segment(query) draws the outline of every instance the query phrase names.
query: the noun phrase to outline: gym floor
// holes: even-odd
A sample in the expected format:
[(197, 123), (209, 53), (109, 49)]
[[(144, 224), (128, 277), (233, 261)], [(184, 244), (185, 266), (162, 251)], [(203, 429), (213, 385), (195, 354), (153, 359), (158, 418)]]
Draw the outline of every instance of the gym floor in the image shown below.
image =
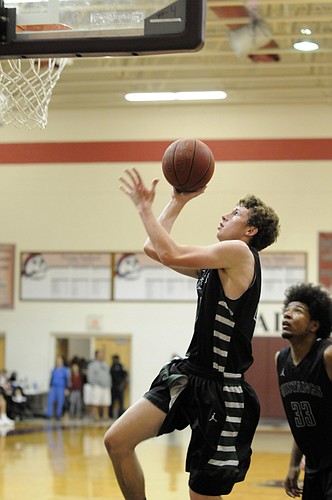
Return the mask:
[[(32, 419), (17, 422), (14, 429), (0, 427), (0, 499), (5, 500), (84, 500), (88, 499), (109, 500), (119, 500), (123, 498), (120, 492), (109, 460), (103, 445), (103, 435), (109, 423), (94, 423), (82, 420), (74, 421), (65, 419), (60, 421)], [(236, 500), (284, 500), (288, 499), (282, 485), (288, 466), (291, 438), (287, 424), (283, 422), (261, 422), (254, 438), (252, 464), (245, 481), (236, 485), (231, 495), (224, 497)], [(145, 472), (147, 495), (148, 500), (184, 500), (188, 498), (187, 475), (184, 471), (185, 454), (190, 432), (186, 430), (168, 436), (164, 436), (142, 443), (138, 448), (137, 452)]]

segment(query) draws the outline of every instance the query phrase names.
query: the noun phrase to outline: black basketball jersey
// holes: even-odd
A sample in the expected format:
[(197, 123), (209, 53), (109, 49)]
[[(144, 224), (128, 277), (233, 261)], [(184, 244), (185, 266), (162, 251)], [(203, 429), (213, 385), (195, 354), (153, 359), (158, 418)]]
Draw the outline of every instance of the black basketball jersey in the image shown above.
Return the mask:
[(294, 438), (299, 448), (306, 457), (306, 471), (313, 472), (332, 466), (332, 384), (325, 369), (323, 355), (325, 349), (332, 344), (328, 339), (318, 339), (306, 357), (296, 366), (293, 363), (290, 346), (279, 353), (277, 364), (278, 375), (280, 392), (286, 415)]
[(203, 270), (197, 284), (198, 300), (194, 334), (187, 353), (191, 362), (200, 367), (207, 370), (212, 370), (216, 373), (223, 373), (227, 372), (243, 374), (253, 363), (251, 342), (256, 322), (258, 305), (261, 289), (261, 271), (259, 255), (255, 248), (249, 247), (255, 259), (255, 274), (252, 284), (238, 300), (231, 300), (226, 296), (220, 281), (218, 270), (214, 269)]

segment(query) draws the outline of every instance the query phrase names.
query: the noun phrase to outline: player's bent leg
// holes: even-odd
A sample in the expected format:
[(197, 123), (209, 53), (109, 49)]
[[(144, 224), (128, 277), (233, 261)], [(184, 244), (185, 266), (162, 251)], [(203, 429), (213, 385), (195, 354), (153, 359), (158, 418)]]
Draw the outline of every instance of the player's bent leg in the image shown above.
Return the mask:
[(133, 405), (118, 419), (117, 419), (107, 431), (104, 437), (104, 444), (111, 459), (118, 482), (125, 499), (132, 500), (143, 500), (145, 497), (145, 485), (143, 472), (136, 456), (135, 449), (138, 444), (143, 441), (157, 435), (165, 417), (167, 415), (145, 398), (142, 398)]
[(189, 487), (190, 496), (190, 500), (223, 500), (223, 497), (219, 495), (220, 496), (216, 496), (204, 495), (196, 493), (190, 488)]

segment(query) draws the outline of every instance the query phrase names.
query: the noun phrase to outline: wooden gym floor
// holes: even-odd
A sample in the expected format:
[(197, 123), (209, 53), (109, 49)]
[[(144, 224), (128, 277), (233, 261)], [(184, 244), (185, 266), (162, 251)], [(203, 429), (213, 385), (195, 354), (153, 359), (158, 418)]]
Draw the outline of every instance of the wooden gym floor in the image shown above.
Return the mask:
[[(16, 423), (15, 428), (7, 433), (0, 427), (0, 500), (84, 500), (88, 499), (107, 500), (122, 500), (111, 465), (103, 445), (103, 436), (108, 424), (95, 424), (84, 421), (46, 421), (39, 418)], [(232, 493), (223, 499), (246, 500), (284, 500), (288, 498), (282, 487), (282, 482), (287, 470), (291, 440), (287, 425), (274, 427), (260, 424), (254, 440), (252, 464), (245, 481), (236, 485)], [(141, 444), (138, 449), (138, 454), (145, 472), (148, 500), (184, 500), (188, 498), (187, 475), (184, 471), (184, 461), (189, 434), (186, 430), (169, 436), (163, 436)]]

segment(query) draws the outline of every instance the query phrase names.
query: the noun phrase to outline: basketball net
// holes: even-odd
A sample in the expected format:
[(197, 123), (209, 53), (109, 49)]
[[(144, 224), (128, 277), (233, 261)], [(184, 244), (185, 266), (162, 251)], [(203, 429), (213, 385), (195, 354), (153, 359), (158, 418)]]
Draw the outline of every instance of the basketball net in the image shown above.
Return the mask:
[(25, 126), (30, 129), (38, 126), (44, 130), (46, 126), (48, 117), (48, 108), (53, 90), (67, 61), (66, 59), (16, 59), (0, 62), (0, 120), (5, 124), (11, 124), (17, 127)]

